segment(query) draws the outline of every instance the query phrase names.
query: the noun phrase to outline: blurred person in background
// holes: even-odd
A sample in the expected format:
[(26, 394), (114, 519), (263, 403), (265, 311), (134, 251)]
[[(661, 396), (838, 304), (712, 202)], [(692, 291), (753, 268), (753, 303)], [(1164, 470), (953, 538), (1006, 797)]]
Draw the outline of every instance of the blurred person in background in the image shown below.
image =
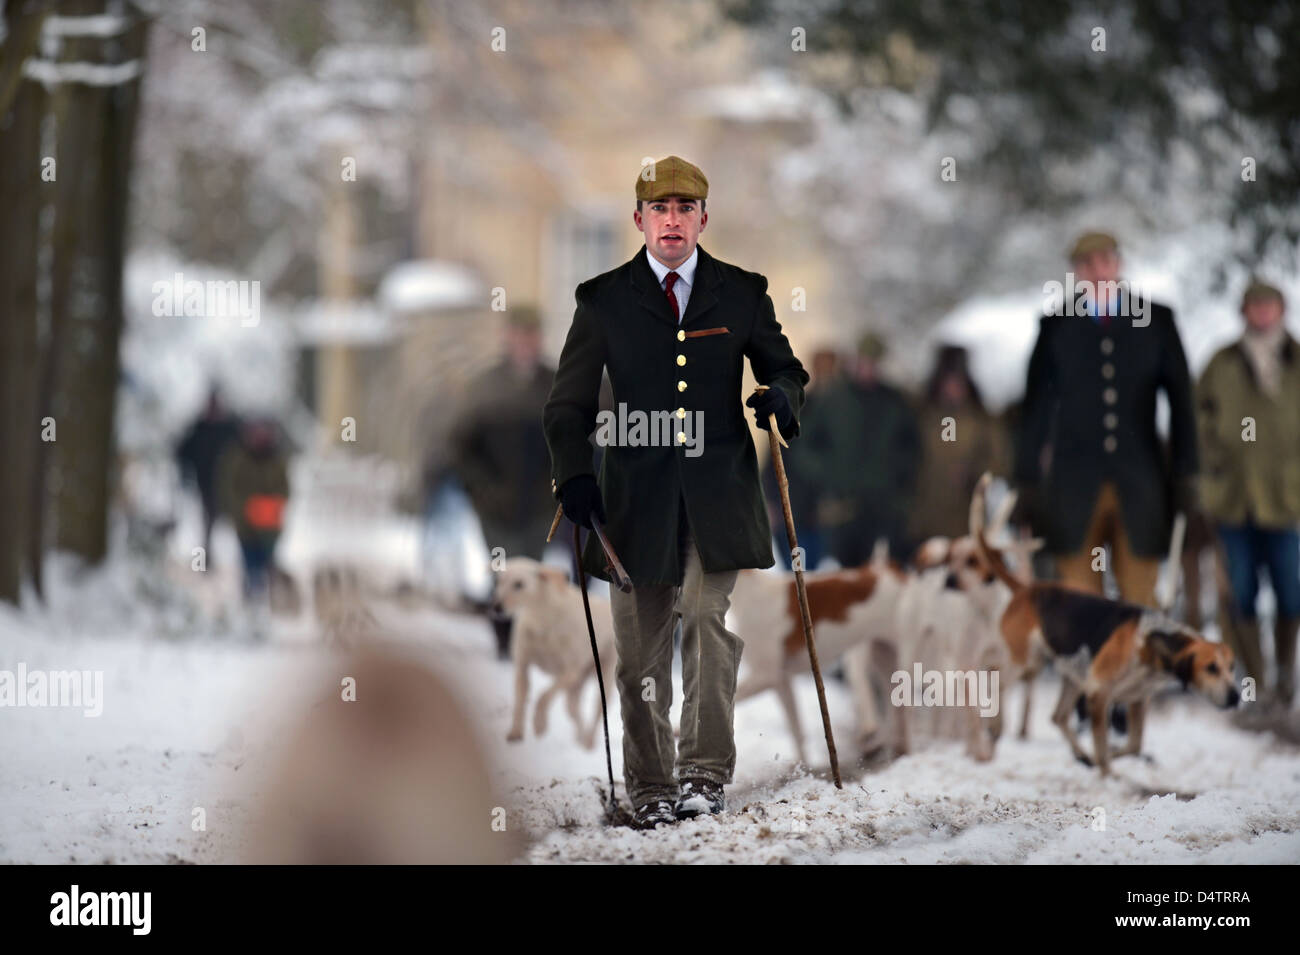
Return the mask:
[(212, 527), (221, 508), (217, 493), (217, 470), (221, 456), (238, 437), (240, 428), (239, 420), (224, 407), (218, 386), (212, 385), (204, 409), (189, 427), (177, 447), (176, 455), (183, 481), (194, 481), (199, 494), (203, 515), (203, 547), (209, 567), (212, 561), (211, 542)]
[(940, 345), (934, 363), (916, 410), (921, 444), (921, 461), (917, 479), (915, 503), (910, 512), (910, 550), (932, 536), (959, 537), (968, 532), (970, 502), (977, 481), (986, 470), (998, 474), (1006, 474), (1010, 455), (1002, 423), (985, 409), (979, 390), (969, 372), (967, 350), (961, 346)]
[[(507, 312), (503, 355), (500, 361), (469, 386), (450, 437), (450, 466), (465, 489), (478, 516), (489, 552), (500, 546), (507, 557), (526, 556), (540, 561), (556, 506), (550, 484), (550, 456), (542, 426), (542, 409), (550, 393), (555, 369), (540, 359), (541, 325), (537, 308), (522, 305)], [(500, 657), (508, 656), (511, 621), (492, 617)], [(557, 539), (566, 543), (572, 536), (572, 525), (557, 529)]]
[(869, 560), (877, 538), (887, 539), (891, 554), (899, 556), (906, 542), (907, 513), (911, 504), (919, 459), (919, 442), (914, 414), (902, 392), (881, 380), (880, 363), (885, 353), (884, 341), (875, 332), (867, 332), (859, 341), (857, 354), (847, 361), (848, 370), (825, 388), (820, 399), (820, 411), (804, 430), (804, 455), (800, 466), (802, 475), (816, 487), (818, 524), (823, 534), (826, 550), (844, 567), (860, 566)]
[[(804, 552), (804, 569), (813, 570), (818, 566), (825, 552), (824, 537), (816, 514), (821, 490), (806, 467), (807, 448), (802, 441), (782, 451), (793, 518), (799, 544)], [(805, 403), (800, 416), (804, 427), (822, 415), (821, 394), (833, 386), (842, 374), (838, 353), (831, 349), (824, 348), (815, 351), (811, 360), (811, 379), (805, 390)], [(779, 487), (770, 459), (763, 472), (764, 488), (768, 503), (769, 517), (776, 542), (775, 549), (782, 564), (788, 569), (793, 566), (787, 540)]]
[[(1098, 594), (1104, 593), (1103, 576), (1093, 549), (1107, 547), (1121, 597), (1136, 603), (1152, 606), (1160, 562), (1168, 551), (1173, 515), (1194, 509), (1197, 464), (1196, 427), (1190, 375), (1172, 310), (1131, 293), (1120, 278), (1121, 263), (1116, 239), (1105, 233), (1085, 233), (1075, 242), (1069, 257), (1077, 288), (1086, 288), (1055, 314), (1044, 314), (1029, 366), (1014, 470), (1021, 510), (1055, 559), (1059, 574), (1067, 582)], [(1156, 396), (1163, 389), (1171, 411), (1168, 455), (1156, 432)]]
[(1278, 288), (1256, 281), (1247, 288), (1240, 308), (1246, 325), (1242, 337), (1215, 353), (1198, 384), (1197, 393), (1204, 464), (1201, 489), (1204, 510), (1216, 526), (1225, 557), (1233, 598), (1219, 615), (1224, 638), (1262, 690), (1266, 677), (1256, 607), (1260, 568), (1266, 569), (1275, 600), (1274, 643), (1277, 670), (1276, 699), (1288, 705), (1294, 697), (1297, 630), (1300, 625), (1300, 346), (1284, 327), (1285, 300)]
[(218, 470), (217, 488), (222, 511), (234, 524), (244, 563), (244, 593), (249, 602), (259, 599), (266, 591), (276, 546), (283, 528), (284, 511), (289, 497), (287, 462), (276, 423), (269, 419), (258, 418), (247, 421), (241, 428), (239, 438), (221, 457)]

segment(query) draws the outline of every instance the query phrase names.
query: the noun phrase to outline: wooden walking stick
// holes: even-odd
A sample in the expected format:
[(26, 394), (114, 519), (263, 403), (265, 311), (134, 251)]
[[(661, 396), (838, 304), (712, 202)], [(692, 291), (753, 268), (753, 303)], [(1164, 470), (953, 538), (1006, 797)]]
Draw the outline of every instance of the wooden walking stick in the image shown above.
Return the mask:
[[(810, 663), (818, 695), (821, 715), (835, 787), (843, 788), (822, 678), (814, 639), (812, 623), (803, 572), (799, 567), (795, 566), (794, 570), (803, 628)], [(770, 413), (768, 433), (771, 457), (780, 492), (788, 540), (792, 557), (798, 546), (789, 495), (788, 483), (780, 449), (783, 445), (788, 447), (780, 434), (776, 415)], [(767, 391), (769, 386), (759, 385), (755, 387), (755, 394)]]
[[(608, 724), (607, 696), (589, 599), (585, 570), (582, 563), (581, 540), (581, 528), (575, 524), (572, 543), (576, 570), (578, 577), (600, 696), (609, 789), (609, 794), (604, 818), (609, 825), (632, 826), (632, 817), (619, 806), (615, 792)], [(632, 583), (612, 546), (605, 535), (600, 521), (592, 514), (592, 526), (605, 552), (609, 569), (615, 584), (622, 592), (631, 592)], [(557, 510), (547, 537), (547, 543), (551, 540), (563, 516), (562, 504)]]

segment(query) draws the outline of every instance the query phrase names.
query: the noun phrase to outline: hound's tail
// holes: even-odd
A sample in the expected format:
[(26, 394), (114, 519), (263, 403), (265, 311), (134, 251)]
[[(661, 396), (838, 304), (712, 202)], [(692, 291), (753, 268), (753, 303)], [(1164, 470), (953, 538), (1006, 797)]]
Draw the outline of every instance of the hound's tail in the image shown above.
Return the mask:
[(981, 557), (990, 565), (997, 577), (1010, 587), (1013, 593), (1017, 593), (1026, 588), (1025, 584), (1014, 576), (1006, 565), (1002, 552), (988, 543), (985, 537), (986, 505), (987, 488), (992, 481), (992, 474), (986, 471), (978, 482), (973, 493), (969, 515), (971, 536), (974, 538)]

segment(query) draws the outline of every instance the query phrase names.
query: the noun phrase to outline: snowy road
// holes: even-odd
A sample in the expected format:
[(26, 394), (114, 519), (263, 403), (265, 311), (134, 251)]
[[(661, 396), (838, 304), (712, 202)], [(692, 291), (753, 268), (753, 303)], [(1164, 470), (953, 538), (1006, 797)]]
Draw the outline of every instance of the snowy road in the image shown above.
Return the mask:
[[(580, 749), (558, 704), (547, 737), (505, 744), (512, 683), (510, 666), (493, 658), (489, 630), (478, 620), (429, 611), (402, 619), (401, 634), (419, 655), (449, 675), (474, 706), (510, 825), (526, 834), (525, 862), (950, 863), (1300, 863), (1300, 749), (1236, 728), (1201, 700), (1179, 697), (1157, 706), (1148, 723), (1148, 749), (1159, 762), (1122, 761), (1109, 781), (1073, 761), (1047, 718), (1052, 689), (1042, 687), (1029, 741), (1004, 739), (992, 764), (974, 764), (952, 743), (918, 743), (919, 752), (869, 772), (849, 770), (842, 793), (821, 777), (792, 771), (784, 722), (774, 697), (759, 697), (736, 710), (739, 762), (727, 813), (650, 833), (604, 829), (599, 823), (603, 752)], [(279, 721), (331, 659), (321, 647), (280, 633), (261, 645), (245, 640), (167, 640), (101, 619), (95, 627), (25, 618), (7, 611), (0, 618), (0, 668), (99, 669), (104, 671), (104, 713), (95, 719), (69, 709), (0, 709), (0, 863), (204, 862), (237, 859), (258, 788), (255, 768), (275, 737)], [(842, 684), (831, 679), (827, 688), (842, 753), (851, 737), (851, 709)], [(798, 687), (806, 727), (819, 726), (811, 680)], [(613, 710), (615, 773), (620, 771), (617, 708)], [(203, 809), (206, 829), (192, 829), (196, 809)], [(809, 752), (820, 752), (820, 739), (809, 739)]]

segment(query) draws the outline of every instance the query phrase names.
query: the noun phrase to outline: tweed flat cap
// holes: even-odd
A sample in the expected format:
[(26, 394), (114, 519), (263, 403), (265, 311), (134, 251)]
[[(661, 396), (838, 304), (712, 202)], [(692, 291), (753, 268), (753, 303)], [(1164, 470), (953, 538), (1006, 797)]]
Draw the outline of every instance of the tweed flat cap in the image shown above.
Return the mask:
[(1254, 301), (1275, 300), (1285, 305), (1285, 299), (1280, 289), (1257, 279), (1252, 280), (1243, 294), (1242, 306)]
[(857, 345), (858, 354), (877, 361), (884, 356), (887, 350), (886, 342), (882, 336), (873, 331), (867, 331), (860, 336)]
[(1102, 251), (1118, 252), (1118, 243), (1112, 235), (1102, 232), (1086, 232), (1079, 236), (1071, 249), (1069, 256), (1070, 261), (1077, 261), (1095, 252)]
[(677, 156), (669, 156), (655, 162), (652, 167), (644, 167), (638, 176), (636, 184), (636, 199), (646, 201), (658, 200), (671, 197), (705, 199), (708, 195), (708, 180), (697, 166)]

